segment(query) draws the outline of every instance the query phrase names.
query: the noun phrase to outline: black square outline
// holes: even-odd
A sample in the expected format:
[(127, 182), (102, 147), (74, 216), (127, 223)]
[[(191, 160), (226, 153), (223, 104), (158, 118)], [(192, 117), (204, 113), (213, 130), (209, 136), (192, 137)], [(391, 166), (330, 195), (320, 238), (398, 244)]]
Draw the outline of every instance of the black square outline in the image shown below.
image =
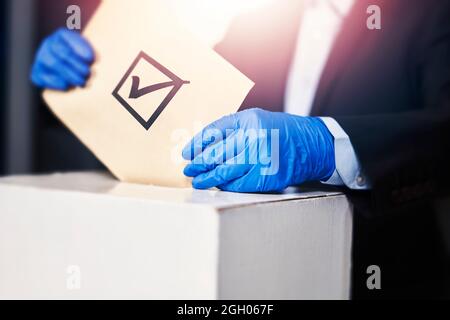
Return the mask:
[[(184, 84), (189, 84), (189, 81), (184, 81), (154, 59), (149, 56), (145, 52), (141, 51), (120, 81), (116, 88), (114, 90), (112, 94), (131, 115), (148, 131), (174, 97)], [(147, 121), (140, 116), (125, 100), (119, 93), (120, 90), (126, 81), (130, 76), (138, 64), (142, 60), (144, 60), (155, 67), (161, 72), (170, 78), (174, 83), (174, 87), (169, 93), (149, 119)]]

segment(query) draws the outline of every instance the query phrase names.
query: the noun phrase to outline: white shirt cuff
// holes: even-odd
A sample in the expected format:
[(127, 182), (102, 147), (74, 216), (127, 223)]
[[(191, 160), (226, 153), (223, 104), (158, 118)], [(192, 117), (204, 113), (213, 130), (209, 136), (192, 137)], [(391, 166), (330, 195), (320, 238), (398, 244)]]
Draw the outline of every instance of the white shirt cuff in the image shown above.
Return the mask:
[(370, 189), (370, 183), (366, 177), (362, 173), (360, 164), (349, 137), (338, 123), (337, 121), (332, 118), (325, 117), (321, 118), (334, 138), (335, 152), (336, 169), (331, 178), (326, 181), (323, 181), (324, 184), (335, 185), (344, 185), (351, 189), (358, 190), (365, 190)]

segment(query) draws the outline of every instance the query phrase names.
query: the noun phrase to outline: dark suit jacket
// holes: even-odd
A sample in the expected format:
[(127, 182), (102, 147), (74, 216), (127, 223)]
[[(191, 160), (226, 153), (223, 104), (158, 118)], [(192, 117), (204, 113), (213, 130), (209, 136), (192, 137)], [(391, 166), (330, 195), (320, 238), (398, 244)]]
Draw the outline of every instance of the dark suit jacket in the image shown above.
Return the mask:
[[(435, 198), (447, 194), (450, 180), (448, 156), (450, 152), (450, 0), (357, 0), (355, 5), (346, 19), (335, 43), (319, 85), (312, 111), (313, 116), (333, 116), (349, 135), (364, 170), (373, 183), (373, 190), (365, 192), (346, 191), (356, 206), (355, 226), (353, 288), (355, 297), (409, 297), (440, 296), (443, 288), (445, 258), (432, 204)], [(302, 11), (300, 1), (281, 0), (270, 7), (238, 18), (233, 24), (223, 42), (217, 46), (217, 51), (253, 80), (257, 84), (241, 108), (260, 107), (273, 111), (283, 111), (285, 87), (296, 44)], [(384, 278), (382, 291), (373, 292), (366, 289), (366, 268), (372, 264), (379, 264)], [(382, 14), (382, 30), (369, 30), (366, 25), (367, 9), (370, 4), (380, 5)]]

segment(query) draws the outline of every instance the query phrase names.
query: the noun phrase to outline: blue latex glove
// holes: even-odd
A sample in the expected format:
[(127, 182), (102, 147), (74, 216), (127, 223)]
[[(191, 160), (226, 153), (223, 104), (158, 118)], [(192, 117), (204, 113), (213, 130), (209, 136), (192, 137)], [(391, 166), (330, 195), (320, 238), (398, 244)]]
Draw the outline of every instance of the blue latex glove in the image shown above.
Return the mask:
[(76, 32), (70, 31), (66, 29), (60, 29), (44, 40), (36, 55), (34, 64), (31, 73), (31, 79), (34, 84), (41, 88), (45, 88), (59, 90), (66, 90), (72, 87), (79, 86), (84, 86), (90, 74), (90, 66), (94, 60), (94, 51), (88, 42), (80, 35)]
[(207, 189), (215, 187), (225, 191), (238, 192), (270, 192), (283, 191), (286, 187), (297, 185), (309, 181), (323, 181), (329, 179), (335, 170), (334, 138), (320, 118), (296, 116), (284, 113), (274, 113), (258, 109), (252, 109), (225, 117), (211, 124), (195, 137), (183, 150), (183, 158), (192, 162), (184, 169), (184, 174), (189, 177), (193, 177), (193, 187), (199, 189)]

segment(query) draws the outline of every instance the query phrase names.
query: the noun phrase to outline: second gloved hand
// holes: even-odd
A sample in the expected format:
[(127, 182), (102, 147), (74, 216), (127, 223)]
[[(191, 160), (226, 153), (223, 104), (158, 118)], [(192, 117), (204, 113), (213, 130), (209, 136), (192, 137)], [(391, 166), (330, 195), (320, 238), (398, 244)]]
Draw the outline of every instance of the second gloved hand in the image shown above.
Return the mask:
[(193, 186), (198, 189), (206, 189), (214, 187), (227, 191), (238, 192), (262, 192), (283, 191), (286, 187), (297, 185), (309, 181), (321, 181), (329, 179), (335, 170), (334, 139), (321, 119), (317, 118), (296, 116), (284, 113), (275, 113), (264, 111), (260, 109), (252, 109), (225, 117), (211, 124), (195, 137), (183, 150), (183, 157), (191, 162), (184, 170), (185, 175), (193, 178)]
[(90, 74), (90, 66), (94, 60), (94, 51), (88, 42), (80, 35), (76, 32), (65, 29), (61, 29), (56, 32), (44, 40), (37, 52), (31, 73), (31, 79), (34, 84), (41, 88), (60, 90), (66, 90), (72, 87), (80, 86), (84, 86)]

